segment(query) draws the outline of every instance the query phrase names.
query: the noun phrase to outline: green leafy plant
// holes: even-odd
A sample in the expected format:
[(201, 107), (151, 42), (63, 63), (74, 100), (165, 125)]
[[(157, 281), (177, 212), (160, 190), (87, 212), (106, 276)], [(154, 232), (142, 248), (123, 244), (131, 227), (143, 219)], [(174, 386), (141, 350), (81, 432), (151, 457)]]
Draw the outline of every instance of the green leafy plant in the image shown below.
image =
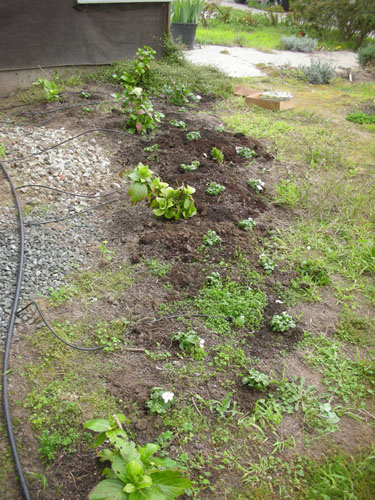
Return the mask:
[(329, 84), (334, 77), (336, 73), (336, 68), (329, 63), (318, 59), (312, 59), (309, 66), (305, 65), (300, 66), (301, 71), (304, 73), (306, 81), (311, 84)]
[(184, 332), (180, 331), (172, 335), (172, 340), (179, 343), (179, 346), (182, 351), (190, 354), (194, 359), (198, 360), (203, 359), (206, 355), (204, 348), (205, 341), (200, 337), (192, 330), (188, 330), (190, 331)]
[(132, 181), (128, 193), (133, 204), (146, 198), (155, 215), (159, 216), (163, 216), (168, 219), (174, 218), (178, 220), (182, 217), (186, 219), (192, 217), (197, 213), (192, 195), (196, 190), (188, 185), (186, 187), (183, 185), (175, 189), (171, 187), (166, 183), (161, 181), (160, 178), (154, 176), (154, 172), (146, 165), (140, 164), (126, 177)]
[(204, 0), (175, 0), (172, 4), (172, 12), (171, 19), (172, 23), (190, 23), (197, 24), (204, 6)]
[(115, 94), (115, 98), (123, 100), (122, 109), (122, 113), (129, 115), (128, 119), (125, 125), (126, 130), (131, 133), (145, 134), (155, 129), (157, 124), (161, 122), (164, 117), (164, 114), (153, 110), (153, 105), (141, 87), (129, 88), (124, 89), (122, 95), (118, 94)]
[(81, 91), (80, 96), (84, 99), (89, 99), (91, 96), (90, 92), (86, 91)]
[(188, 140), (197, 140), (201, 138), (201, 135), (199, 131), (192, 131), (187, 133), (186, 138)]
[(146, 403), (146, 407), (149, 409), (151, 414), (164, 414), (168, 412), (171, 406), (174, 399), (174, 393), (172, 392), (163, 390), (161, 387), (152, 387), (150, 395), (150, 399)]
[(132, 70), (128, 72), (124, 72), (121, 74), (113, 74), (112, 76), (114, 80), (122, 86), (130, 88), (140, 86), (145, 86), (150, 78), (151, 68), (150, 62), (155, 59), (156, 51), (149, 46), (145, 46), (137, 50), (136, 57), (132, 62)]
[(185, 187), (183, 184), (180, 188), (175, 189), (167, 185), (159, 190), (156, 197), (153, 200), (150, 207), (154, 209), (153, 213), (158, 216), (162, 216), (168, 219), (175, 218), (173, 219), (178, 220), (182, 217), (185, 219), (192, 217), (197, 213), (192, 195), (196, 189), (188, 185)]
[(205, 282), (206, 286), (210, 287), (211, 286), (216, 287), (222, 283), (222, 279), (219, 273), (217, 272), (213, 272), (206, 276)]
[(159, 144), (156, 143), (151, 146), (143, 148), (144, 152), (148, 153), (157, 152), (159, 151)]
[(187, 128), (187, 123), (182, 120), (181, 120), (174, 119), (169, 122), (171, 126), (178, 128)]
[(257, 154), (257, 153), (253, 150), (247, 147), (237, 146), (236, 149), (236, 153), (241, 156), (246, 157), (244, 158), (250, 159), (258, 155)]
[(85, 113), (90, 113), (94, 111), (94, 108), (93, 108), (89, 106), (82, 106), (81, 111)]
[(375, 124), (375, 116), (374, 114), (370, 115), (367, 114), (362, 112), (356, 112), (358, 113), (353, 113), (349, 114), (346, 118), (346, 120), (356, 123), (363, 124)]
[(215, 182), (211, 182), (209, 186), (207, 187), (206, 192), (207, 193), (213, 196), (216, 196), (220, 194), (224, 191), (225, 191), (225, 186)]
[(253, 189), (258, 193), (260, 193), (263, 191), (265, 183), (260, 179), (258, 179), (250, 178), (248, 182), (249, 186)]
[(262, 392), (266, 391), (270, 383), (268, 375), (265, 374), (253, 368), (249, 369), (242, 379), (242, 384), (250, 387)]
[(200, 165), (200, 162), (196, 160), (194, 160), (190, 163), (192, 164), (187, 164), (181, 163), (180, 166), (181, 170), (186, 173), (192, 171), (194, 171), (198, 169)]
[(176, 106), (183, 106), (191, 101), (195, 102), (201, 99), (201, 97), (196, 95), (187, 88), (182, 82), (181, 84), (175, 84), (171, 85), (166, 83), (163, 88), (163, 92), (167, 100)]
[(115, 251), (112, 251), (108, 249), (107, 244), (108, 242), (105, 240), (104, 239), (101, 243), (100, 247), (100, 257), (110, 262), (115, 254)]
[(301, 198), (301, 190), (296, 183), (289, 180), (281, 180), (280, 184), (276, 188), (277, 195), (274, 198), (274, 203), (282, 205), (290, 206), (292, 208), (297, 205)]
[(293, 319), (291, 315), (290, 315), (284, 311), (280, 314), (279, 315), (275, 315), (271, 318), (270, 325), (273, 331), (284, 332), (292, 328), (295, 328), (296, 324)]
[(221, 237), (213, 230), (208, 230), (206, 234), (202, 236), (202, 241), (205, 246), (213, 246), (220, 245), (222, 241)]
[(5, 154), (5, 146), (4, 144), (0, 144), (0, 157), (3, 157)]
[(181, 470), (177, 469), (177, 463), (167, 457), (159, 457), (155, 456), (161, 447), (152, 443), (147, 443), (143, 448), (130, 440), (121, 424), (127, 421), (124, 415), (119, 414), (107, 419), (97, 419), (88, 421), (84, 424), (84, 428), (100, 433), (92, 446), (96, 447), (108, 440), (110, 447), (100, 451), (98, 455), (101, 461), (111, 463), (111, 468), (107, 467), (102, 471), (106, 478), (93, 488), (89, 495), (89, 500), (172, 500), (183, 494), (191, 485), (190, 479), (184, 477)]
[(221, 150), (215, 147), (214, 146), (211, 150), (211, 155), (214, 160), (218, 163), (218, 165), (222, 164), (224, 160), (224, 155)]
[(241, 229), (246, 230), (248, 231), (253, 230), (256, 225), (256, 221), (249, 217), (248, 219), (240, 220), (237, 224)]
[(171, 264), (169, 263), (164, 264), (160, 262), (156, 259), (153, 259), (145, 262), (151, 274), (155, 276), (162, 277), (168, 274), (171, 268)]
[(325, 286), (331, 284), (331, 280), (327, 272), (318, 261), (316, 261), (309, 259), (304, 259), (297, 267), (297, 271), (303, 276), (307, 276), (311, 278), (314, 283), (320, 286)]
[(275, 262), (268, 256), (264, 253), (259, 256), (259, 262), (260, 264), (263, 268), (265, 272), (265, 274), (272, 274), (272, 273), (276, 266)]
[(41, 78), (37, 80), (39, 81), (34, 82), (33, 85), (38, 86), (42, 88), (45, 94), (46, 98), (48, 102), (58, 101), (62, 101), (62, 99), (60, 95), (59, 94), (61, 90), (56, 84), (53, 80), (50, 80)]

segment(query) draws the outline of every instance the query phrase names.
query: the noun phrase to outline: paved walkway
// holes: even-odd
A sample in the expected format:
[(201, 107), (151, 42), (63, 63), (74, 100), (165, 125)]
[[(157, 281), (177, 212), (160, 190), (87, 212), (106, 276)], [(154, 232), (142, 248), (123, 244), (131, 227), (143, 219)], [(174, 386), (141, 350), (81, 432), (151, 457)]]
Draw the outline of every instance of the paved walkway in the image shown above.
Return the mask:
[[(230, 76), (241, 77), (247, 77), (262, 76), (265, 74), (255, 66), (260, 63), (276, 66), (280, 66), (289, 65), (293, 67), (298, 67), (301, 65), (309, 65), (312, 58), (328, 62), (340, 70), (348, 71), (349, 70), (355, 71), (359, 68), (358, 57), (354, 52), (346, 51), (319, 51), (312, 53), (303, 53), (288, 51), (280, 51), (276, 50), (269, 52), (265, 52), (252, 48), (230, 47), (211, 45), (207, 45), (190, 51), (186, 51), (185, 55), (188, 60), (194, 63), (212, 65), (220, 69)], [(247, 5), (237, 4), (232, 0), (222, 0), (219, 5), (230, 6), (243, 10), (252, 11), (259, 13), (264, 11), (249, 8)]]

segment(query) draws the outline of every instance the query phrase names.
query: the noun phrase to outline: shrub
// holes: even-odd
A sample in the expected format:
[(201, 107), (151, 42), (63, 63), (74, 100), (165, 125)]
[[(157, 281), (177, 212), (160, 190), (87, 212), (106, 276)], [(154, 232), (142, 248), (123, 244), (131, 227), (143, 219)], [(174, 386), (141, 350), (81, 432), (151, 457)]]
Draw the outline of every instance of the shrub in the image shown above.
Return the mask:
[(363, 41), (375, 28), (375, 2), (371, 0), (291, 0), (291, 8), (294, 20), (304, 24), (312, 28), (320, 35), (325, 31), (336, 27), (344, 40), (353, 40), (358, 48)]
[(332, 79), (335, 75), (335, 69), (332, 65), (327, 62), (312, 59), (310, 65), (311, 66), (301, 66), (300, 68), (304, 74), (306, 79), (308, 83), (315, 84), (329, 84)]
[(282, 38), (282, 42), (284, 50), (288, 50), (300, 52), (311, 52), (315, 50), (317, 44), (317, 40), (307, 37), (309, 36), (301, 37), (297, 36), (293, 35), (294, 36), (284, 37)]
[(358, 56), (360, 65), (364, 66), (367, 65), (371, 65), (375, 66), (375, 43), (372, 43), (364, 47), (361, 47), (358, 51)]

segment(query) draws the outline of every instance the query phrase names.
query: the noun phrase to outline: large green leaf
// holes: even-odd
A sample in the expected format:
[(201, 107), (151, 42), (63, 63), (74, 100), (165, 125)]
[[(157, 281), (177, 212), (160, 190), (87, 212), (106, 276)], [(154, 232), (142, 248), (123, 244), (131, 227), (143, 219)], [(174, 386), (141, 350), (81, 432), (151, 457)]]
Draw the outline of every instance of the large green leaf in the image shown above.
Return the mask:
[(185, 489), (190, 488), (192, 485), (188, 478), (181, 477), (181, 473), (178, 471), (173, 471), (168, 470), (164, 471), (160, 471), (154, 472), (150, 474), (154, 485), (158, 486), (165, 496), (164, 497), (165, 500), (172, 500), (176, 498), (184, 493)]
[(111, 428), (109, 421), (106, 419), (94, 419), (92, 420), (86, 421), (83, 426), (83, 427), (91, 430), (95, 432), (104, 432), (110, 430)]
[(131, 185), (128, 192), (129, 195), (132, 203), (135, 203), (142, 200), (147, 197), (148, 191), (147, 185), (145, 183), (135, 182), (131, 184)]
[(120, 480), (114, 479), (109, 479), (102, 481), (90, 492), (89, 496), (89, 500), (129, 500), (129, 495), (123, 491), (124, 484)]
[(125, 483), (128, 482), (128, 478), (126, 468), (126, 463), (122, 456), (118, 454), (113, 456), (112, 467), (112, 468), (118, 479)]
[(163, 492), (159, 489), (159, 487), (153, 485), (150, 488), (142, 489), (137, 490), (129, 495), (129, 500), (167, 500), (168, 497), (165, 496)]

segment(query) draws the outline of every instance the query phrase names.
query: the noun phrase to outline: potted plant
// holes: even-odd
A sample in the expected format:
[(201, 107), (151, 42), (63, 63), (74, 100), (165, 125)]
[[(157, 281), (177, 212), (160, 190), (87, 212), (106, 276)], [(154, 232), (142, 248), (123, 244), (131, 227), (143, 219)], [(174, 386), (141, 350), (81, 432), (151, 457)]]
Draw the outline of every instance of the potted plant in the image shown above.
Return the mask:
[(180, 40), (189, 50), (194, 49), (194, 43), (196, 30), (201, 13), (204, 6), (204, 0), (176, 0), (172, 3), (171, 28), (171, 32), (173, 37), (176, 41)]

